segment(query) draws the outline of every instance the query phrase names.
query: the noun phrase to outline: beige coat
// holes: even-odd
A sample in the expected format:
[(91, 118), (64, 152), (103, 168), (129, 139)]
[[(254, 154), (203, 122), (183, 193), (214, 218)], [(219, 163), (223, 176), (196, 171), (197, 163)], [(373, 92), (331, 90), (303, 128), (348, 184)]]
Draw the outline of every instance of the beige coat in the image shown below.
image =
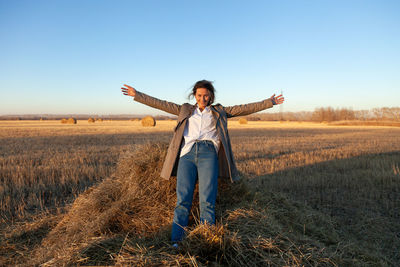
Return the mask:
[[(219, 176), (222, 177), (230, 178), (232, 182), (240, 179), (235, 163), (231, 147), (227, 124), (227, 118), (238, 116), (245, 116), (272, 107), (273, 105), (271, 98), (262, 101), (248, 104), (225, 107), (219, 104), (212, 105), (211, 108), (216, 124), (216, 129), (221, 142), (221, 143), (218, 155), (219, 163)], [(169, 145), (167, 153), (161, 173), (162, 178), (168, 179), (172, 176), (176, 176), (177, 166), (185, 127), (188, 120), (196, 106), (191, 104), (186, 103), (182, 105), (177, 104), (152, 97), (137, 91), (134, 100), (149, 106), (178, 116), (177, 123), (175, 128), (173, 137)]]

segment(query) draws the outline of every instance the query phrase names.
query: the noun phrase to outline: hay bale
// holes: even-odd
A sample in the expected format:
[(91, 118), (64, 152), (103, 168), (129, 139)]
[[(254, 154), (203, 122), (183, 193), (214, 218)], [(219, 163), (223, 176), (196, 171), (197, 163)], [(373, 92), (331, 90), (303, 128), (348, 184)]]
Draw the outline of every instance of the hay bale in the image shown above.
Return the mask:
[(95, 119), (93, 118), (89, 118), (88, 121), (90, 123), (95, 123)]
[(246, 118), (240, 118), (239, 120), (239, 124), (247, 124), (248, 122)]
[(97, 118), (96, 121), (103, 122), (103, 119), (101, 118)]
[(64, 124), (65, 124), (69, 121), (67, 119), (63, 118), (62, 120), (61, 118), (61, 123)]
[(71, 117), (72, 118), (70, 118), (67, 120), (67, 124), (76, 124), (77, 122), (77, 120), (76, 119)]
[(145, 116), (147, 117), (144, 117), (141, 121), (142, 126), (147, 127), (154, 127), (156, 125), (156, 121), (154, 117), (150, 116)]
[(159, 231), (161, 227), (170, 226), (176, 201), (175, 186), (175, 179), (165, 180), (159, 177), (167, 149), (167, 144), (147, 144), (138, 146), (136, 150), (122, 157), (114, 174), (98, 185), (88, 189), (76, 199), (69, 211), (59, 223), (43, 241), (43, 248), (36, 251), (37, 259), (42, 262), (53, 259), (61, 265), (68, 262), (75, 262), (78, 252), (89, 243), (93, 243), (94, 237), (116, 233), (124, 233), (139, 234), (147, 236)]
[[(96, 242), (109, 239), (116, 235), (125, 236), (129, 233), (129, 238), (153, 237), (162, 230), (169, 229), (172, 221), (176, 199), (175, 185), (176, 179), (165, 180), (159, 177), (168, 146), (166, 143), (154, 143), (136, 146), (134, 151), (129, 152), (120, 158), (116, 172), (111, 176), (105, 179), (99, 184), (90, 188), (79, 196), (58, 224), (43, 240), (41, 246), (36, 250), (32, 259), (32, 265), (38, 265), (48, 262), (54, 265), (76, 265), (80, 259), (79, 251), (91, 245), (96, 246)], [(218, 208), (215, 214), (220, 214), (223, 207), (229, 203), (238, 201), (238, 197), (247, 195), (238, 184), (233, 184), (227, 179), (221, 179), (218, 190), (225, 193), (220, 193), (217, 198)], [(198, 193), (196, 188), (193, 209), (198, 209)], [(121, 242), (117, 246), (121, 248)]]

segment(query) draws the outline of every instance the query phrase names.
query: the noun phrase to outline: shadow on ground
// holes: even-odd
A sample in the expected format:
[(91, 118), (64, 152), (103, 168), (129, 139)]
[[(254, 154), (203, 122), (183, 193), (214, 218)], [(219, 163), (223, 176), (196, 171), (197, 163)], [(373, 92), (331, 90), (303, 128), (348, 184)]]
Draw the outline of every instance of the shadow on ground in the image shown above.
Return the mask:
[[(257, 177), (245, 183), (238, 184), (226, 191), (219, 191), (218, 222), (225, 229), (220, 236), (221, 244), (216, 246), (215, 261), (202, 255), (210, 248), (210, 241), (205, 239), (199, 243), (199, 239), (188, 240), (185, 249), (178, 253), (169, 247), (169, 225), (162, 224), (160, 230), (149, 236), (143, 237), (124, 231), (109, 235), (102, 233), (93, 237), (93, 241), (78, 250), (78, 262), (67, 262), (71, 264), (103, 265), (115, 263), (117, 257), (119, 263), (141, 263), (159, 264), (181, 260), (182, 265), (194, 260), (200, 263), (241, 266), (255, 266), (261, 262), (269, 264), (310, 265), (398, 265), (400, 261), (398, 249), (400, 245), (400, 175), (397, 170), (400, 159), (400, 151), (391, 153), (373, 154), (346, 159), (336, 160), (291, 169)], [(2, 239), (2, 253), (3, 265), (25, 262), (31, 256), (30, 252), (41, 245), (42, 240), (60, 219), (55, 217), (52, 223), (45, 223), (35, 228), (28, 228), (16, 235)], [(24, 247), (18, 247), (23, 241)]]

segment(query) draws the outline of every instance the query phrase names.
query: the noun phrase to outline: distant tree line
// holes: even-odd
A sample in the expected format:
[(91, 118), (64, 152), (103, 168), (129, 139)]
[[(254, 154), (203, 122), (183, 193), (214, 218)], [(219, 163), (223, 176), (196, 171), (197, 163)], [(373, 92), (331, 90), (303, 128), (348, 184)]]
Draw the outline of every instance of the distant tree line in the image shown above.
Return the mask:
[(391, 108), (387, 107), (379, 108), (375, 108), (371, 110), (362, 110), (354, 111), (348, 108), (334, 109), (329, 107), (327, 108), (318, 108), (313, 112), (312, 117), (312, 121), (322, 122), (323, 121), (329, 122), (336, 121), (353, 120), (368, 121), (372, 120), (381, 121), (400, 121), (400, 107), (395, 107)]
[(391, 107), (375, 108), (371, 110), (361, 110), (355, 111), (349, 108), (337, 108), (337, 109), (330, 107), (319, 107), (312, 112), (306, 111), (294, 112), (272, 113), (260, 113), (248, 116), (247, 119), (250, 121), (255, 121), (259, 120), (266, 121), (278, 121), (282, 120), (289, 121), (304, 121), (325, 122), (357, 120), (364, 121), (369, 121), (373, 120), (380, 121), (400, 121), (400, 107)]
[[(77, 114), (65, 114), (61, 115), (55, 114), (45, 114), (41, 115), (33, 114), (27, 114), (25, 115), (0, 115), (0, 120), (60, 120), (64, 118), (68, 118), (71, 117), (75, 118), (79, 120), (87, 120), (90, 118), (96, 119), (113, 120), (122, 120), (141, 119), (147, 115), (131, 115), (127, 114), (115, 115), (99, 115)], [(153, 116), (157, 120), (165, 120), (174, 119), (177, 117), (161, 115)]]
[(350, 120), (354, 120), (356, 119), (355, 112), (351, 109), (343, 108), (339, 109), (335, 109), (331, 107), (323, 108), (316, 108), (312, 115), (312, 121), (323, 122), (323, 121), (330, 122), (335, 121)]
[[(307, 121), (322, 122), (345, 121), (357, 120), (360, 121), (400, 121), (400, 107), (391, 107), (376, 108), (369, 110), (359, 110), (355, 111), (350, 108), (319, 107), (312, 111), (264, 113), (258, 113), (245, 117), (249, 121)], [(79, 120), (86, 120), (90, 117), (114, 120), (122, 120), (141, 119), (146, 115), (131, 115), (127, 114), (115, 115), (87, 115), (83, 114), (69, 115), (56, 115), (46, 114), (44, 115), (4, 115), (0, 116), (0, 120), (59, 120), (65, 117), (73, 117)], [(159, 115), (153, 117), (157, 120), (165, 120), (176, 119), (176, 116), (169, 116)], [(233, 118), (233, 120), (237, 120), (240, 118)]]

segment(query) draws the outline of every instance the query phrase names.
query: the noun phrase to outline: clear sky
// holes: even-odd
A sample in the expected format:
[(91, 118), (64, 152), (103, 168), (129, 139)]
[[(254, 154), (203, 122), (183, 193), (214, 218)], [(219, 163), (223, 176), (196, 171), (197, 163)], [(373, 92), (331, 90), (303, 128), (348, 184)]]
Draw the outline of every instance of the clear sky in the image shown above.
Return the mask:
[(227, 1), (149, 0), (145, 1), (57, 0), (0, 0), (0, 114), (62, 114), (66, 113), (103, 114), (163, 114), (121, 95), (120, 87), (126, 83), (147, 94), (176, 103), (188, 102), (187, 96), (192, 85), (198, 80), (205, 79), (212, 80), (217, 91), (216, 101), (226, 106), (262, 100), (282, 90), (286, 99), (284, 111), (311, 111), (318, 107), (365, 109), (400, 106), (400, 1), (370, 0), (326, 0), (304, 1), (299, 0)]

